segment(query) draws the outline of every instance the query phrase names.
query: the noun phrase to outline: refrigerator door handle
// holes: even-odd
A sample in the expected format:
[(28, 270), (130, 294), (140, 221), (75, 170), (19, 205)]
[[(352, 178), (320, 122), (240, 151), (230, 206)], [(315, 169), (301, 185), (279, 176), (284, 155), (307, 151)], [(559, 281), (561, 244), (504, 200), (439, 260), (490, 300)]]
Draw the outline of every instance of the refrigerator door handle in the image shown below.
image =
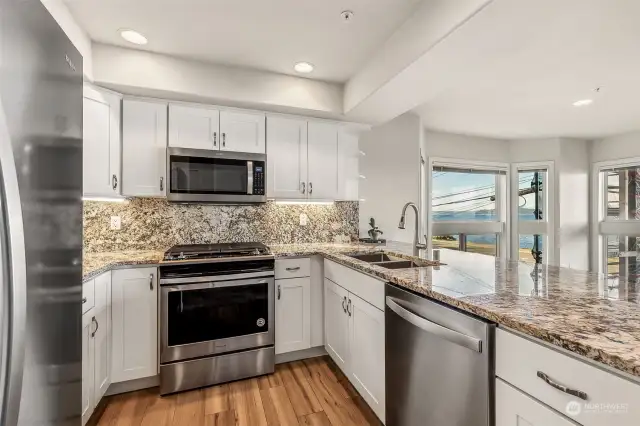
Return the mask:
[(1, 342), (0, 347), (3, 352), (0, 356), (1, 363), (0, 368), (0, 407), (0, 424), (8, 426), (17, 425), (21, 398), (25, 350), (26, 318), (26, 262), (24, 232), (17, 174), (9, 131), (3, 106), (0, 99), (0, 260), (1, 286), (0, 301), (4, 314), (0, 324)]
[(451, 342), (477, 352), (482, 353), (482, 341), (454, 330), (445, 327), (421, 317), (401, 306), (395, 298), (386, 296), (386, 305), (394, 312), (403, 319), (426, 332), (434, 335)]

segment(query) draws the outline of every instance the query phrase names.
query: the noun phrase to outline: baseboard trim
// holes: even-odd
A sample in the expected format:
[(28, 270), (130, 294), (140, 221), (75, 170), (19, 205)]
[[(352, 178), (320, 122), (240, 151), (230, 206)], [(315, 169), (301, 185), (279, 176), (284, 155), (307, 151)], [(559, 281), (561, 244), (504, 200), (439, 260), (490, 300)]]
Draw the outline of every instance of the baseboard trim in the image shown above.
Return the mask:
[(312, 358), (327, 355), (327, 351), (325, 350), (324, 346), (320, 346), (316, 347), (303, 350), (285, 353), (276, 355), (276, 364), (278, 364), (296, 361), (304, 359)]
[(149, 388), (158, 387), (160, 382), (159, 379), (159, 375), (150, 377), (117, 383), (112, 383), (107, 390), (105, 396), (109, 396), (119, 394), (131, 392)]

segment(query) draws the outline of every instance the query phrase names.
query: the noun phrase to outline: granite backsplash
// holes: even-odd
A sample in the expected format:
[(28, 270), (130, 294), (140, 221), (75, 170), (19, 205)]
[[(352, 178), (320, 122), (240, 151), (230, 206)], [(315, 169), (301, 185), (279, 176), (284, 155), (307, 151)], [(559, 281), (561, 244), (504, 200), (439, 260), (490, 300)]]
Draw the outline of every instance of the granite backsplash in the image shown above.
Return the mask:
[[(347, 241), (356, 240), (358, 236), (358, 202), (336, 202), (332, 204), (278, 204), (274, 202), (248, 206), (229, 206), (186, 204), (172, 204), (163, 199), (137, 198), (122, 203), (95, 201), (84, 201), (84, 252), (107, 252), (127, 250), (163, 250), (175, 244), (257, 241), (274, 244)], [(110, 230), (110, 216), (121, 216), (121, 230)], [(308, 217), (307, 226), (300, 226), (300, 216), (303, 212)]]

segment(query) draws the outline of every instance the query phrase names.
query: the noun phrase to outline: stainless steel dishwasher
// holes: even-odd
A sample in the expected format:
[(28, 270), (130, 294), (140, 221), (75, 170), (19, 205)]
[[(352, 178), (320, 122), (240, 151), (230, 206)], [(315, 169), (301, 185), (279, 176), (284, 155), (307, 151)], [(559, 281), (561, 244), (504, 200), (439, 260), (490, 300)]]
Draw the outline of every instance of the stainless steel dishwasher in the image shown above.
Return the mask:
[(391, 285), (387, 283), (385, 316), (386, 328), (386, 426), (492, 426), (494, 422), (493, 406), (494, 386), (494, 364), (493, 347), (494, 325)]

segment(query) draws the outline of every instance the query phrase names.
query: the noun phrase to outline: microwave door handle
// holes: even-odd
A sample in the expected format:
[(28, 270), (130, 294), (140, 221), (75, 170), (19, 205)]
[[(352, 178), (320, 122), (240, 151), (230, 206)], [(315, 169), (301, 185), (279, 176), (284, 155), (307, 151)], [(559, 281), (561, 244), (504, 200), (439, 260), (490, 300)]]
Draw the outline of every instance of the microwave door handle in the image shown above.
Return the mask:
[(247, 161), (247, 192), (248, 196), (253, 194), (254, 174), (254, 166), (253, 161)]

